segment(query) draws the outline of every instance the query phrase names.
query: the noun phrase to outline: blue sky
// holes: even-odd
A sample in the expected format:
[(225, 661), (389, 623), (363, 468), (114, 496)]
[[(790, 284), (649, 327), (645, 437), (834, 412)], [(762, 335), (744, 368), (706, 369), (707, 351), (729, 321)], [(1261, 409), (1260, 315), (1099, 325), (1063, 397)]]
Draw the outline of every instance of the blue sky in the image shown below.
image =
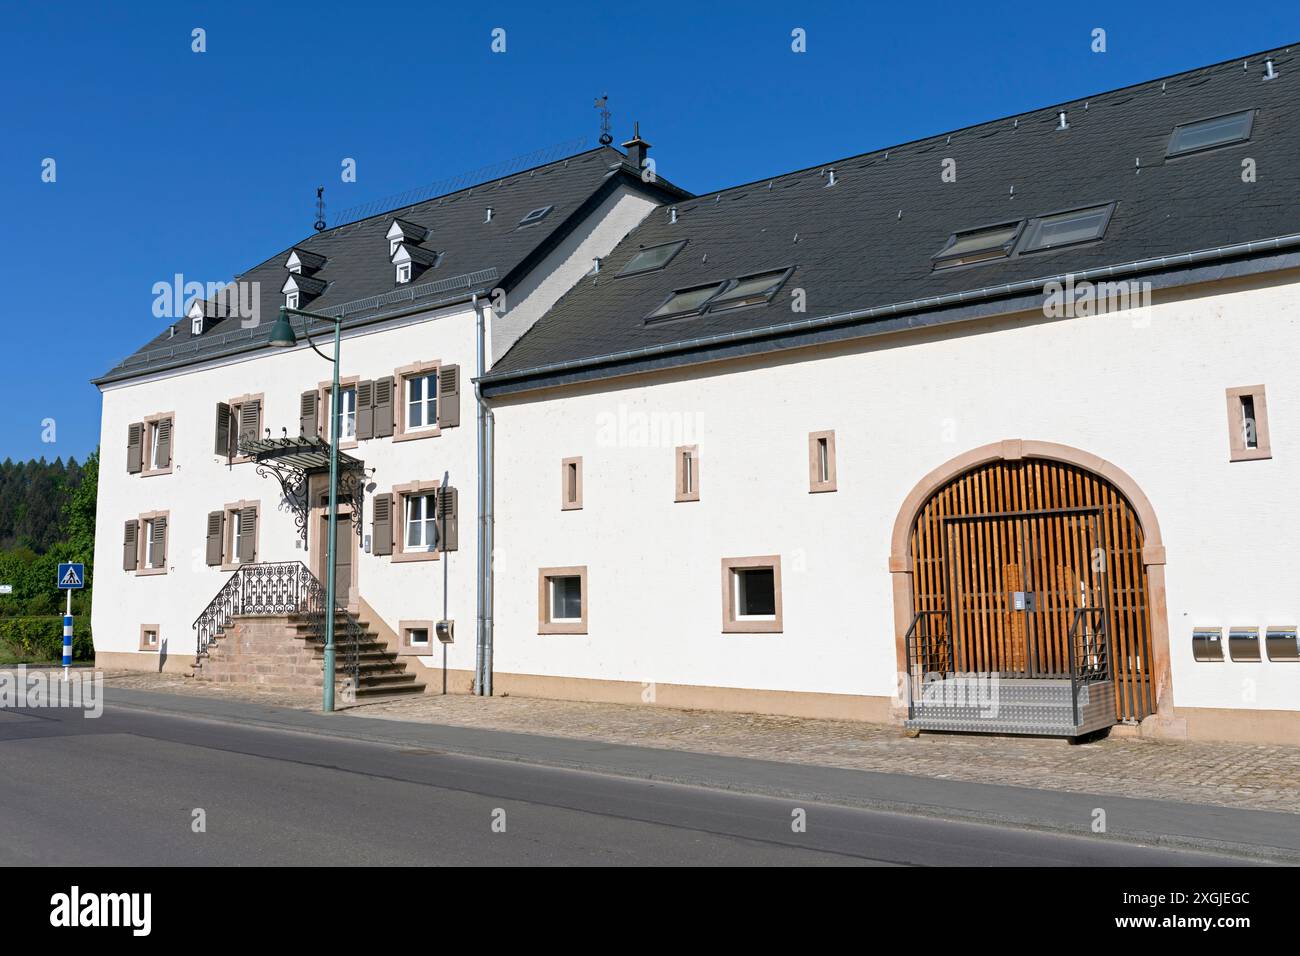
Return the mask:
[[(4, 132), (0, 161), (0, 255), (5, 303), (0, 342), (0, 458), (85, 456), (99, 441), (99, 394), (89, 381), (158, 332), (164, 321), (153, 317), (153, 285), (178, 273), (201, 282), (222, 281), (292, 244), (311, 230), (315, 186), (325, 184), (329, 218), (342, 209), (570, 140), (599, 134), (593, 97), (608, 92), (617, 143), (638, 118), (661, 175), (695, 192), (735, 184), (1300, 40), (1300, 8), (1292, 0), (1226, 8), (1220, 3), (985, 3), (964, 5), (770, 2), (617, 4), (336, 2), (47, 2), (5, 8), (0, 39), (0, 95)], [(357, 182), (339, 181), (344, 157), (357, 160)], [(1106, 29), (1107, 52), (1091, 52), (1092, 30)], [(806, 30), (807, 53), (790, 51), (794, 28)], [(193, 28), (206, 30), (206, 53), (191, 51)], [(506, 53), (489, 49), (496, 27), (506, 30)], [(45, 158), (56, 160), (56, 182), (40, 181)], [(47, 441), (43, 420), (53, 418), (56, 441)]]

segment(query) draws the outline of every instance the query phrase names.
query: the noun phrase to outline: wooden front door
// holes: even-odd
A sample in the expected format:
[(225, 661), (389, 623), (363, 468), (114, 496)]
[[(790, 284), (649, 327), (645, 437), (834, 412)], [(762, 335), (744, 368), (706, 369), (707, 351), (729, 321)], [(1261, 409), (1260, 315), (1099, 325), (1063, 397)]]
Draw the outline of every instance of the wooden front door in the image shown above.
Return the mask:
[(946, 611), (954, 669), (1024, 677), (1068, 675), (1070, 627), (1076, 626), (1076, 660), (1085, 664), (1098, 656), (1094, 640), (1104, 634), (1106, 663), (1114, 683), (1118, 719), (1140, 719), (1154, 711), (1147, 576), (1142, 559), (1143, 531), (1130, 504), (1108, 481), (1075, 465), (1038, 459), (990, 462), (958, 477), (939, 490), (922, 509), (911, 535), (913, 611)]
[[(350, 606), (352, 597), (353, 563), (355, 559), (356, 535), (352, 525), (350, 508), (340, 503), (337, 514), (337, 542), (338, 556), (335, 576), (336, 604), (345, 607)], [(318, 513), (316, 560), (315, 574), (322, 584), (327, 584), (328, 566), (328, 497), (326, 496)]]

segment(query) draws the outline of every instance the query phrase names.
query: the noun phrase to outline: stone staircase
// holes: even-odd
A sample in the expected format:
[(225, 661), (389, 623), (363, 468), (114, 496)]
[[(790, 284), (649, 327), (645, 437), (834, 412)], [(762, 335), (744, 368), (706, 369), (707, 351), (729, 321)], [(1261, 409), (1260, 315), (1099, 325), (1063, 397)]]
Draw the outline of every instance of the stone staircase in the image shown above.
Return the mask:
[[(308, 614), (233, 614), (228, 625), (216, 632), (195, 663), (195, 679), (224, 683), (247, 684), (273, 689), (297, 690), (322, 686), (324, 646), (318, 623)], [(357, 670), (356, 687), (352, 687), (351, 653), (346, 613), (336, 614), (336, 694), (340, 702), (421, 694), (426, 689), (366, 619), (361, 621), (356, 656)]]

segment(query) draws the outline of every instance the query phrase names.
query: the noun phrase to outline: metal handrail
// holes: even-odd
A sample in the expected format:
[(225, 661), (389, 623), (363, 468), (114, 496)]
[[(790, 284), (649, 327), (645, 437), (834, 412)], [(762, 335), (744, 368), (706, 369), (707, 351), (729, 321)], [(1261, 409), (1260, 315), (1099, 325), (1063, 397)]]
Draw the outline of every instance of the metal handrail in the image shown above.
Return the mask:
[[(1067, 639), (1067, 649), (1069, 669), (1073, 723), (1077, 727), (1079, 723), (1078, 704), (1078, 690), (1080, 685), (1109, 679), (1106, 634), (1106, 617), (1103, 607), (1078, 607), (1075, 611)], [(1076, 634), (1085, 615), (1091, 613), (1099, 614), (1099, 627), (1093, 629), (1093, 641), (1088, 639), (1088, 631), (1084, 631), (1083, 663), (1079, 662), (1076, 650)]]
[[(917, 676), (914, 672), (914, 664), (920, 664), (920, 679), (923, 683), (928, 663), (939, 656), (935, 646), (935, 641), (929, 625), (929, 619), (934, 616), (939, 616), (947, 622), (947, 640), (943, 648), (946, 652), (946, 660), (941, 662), (946, 676), (954, 671), (951, 619), (948, 610), (923, 610), (916, 613), (904, 636), (906, 664), (908, 671), (908, 715), (910, 720), (915, 717), (915, 701), (919, 691), (916, 686)], [(916, 650), (916, 643), (919, 636), (925, 641), (923, 657)]]
[[(306, 617), (311, 637), (323, 640), (326, 608), (326, 589), (302, 561), (242, 565), (235, 571), (192, 625), (196, 632), (196, 663), (200, 663), (213, 641), (223, 633), (236, 615), (301, 615)], [(346, 624), (344, 639), (341, 643), (343, 671), (351, 676), (353, 691), (358, 687), (361, 631), (360, 622), (343, 607), (336, 604), (335, 614), (343, 616)]]

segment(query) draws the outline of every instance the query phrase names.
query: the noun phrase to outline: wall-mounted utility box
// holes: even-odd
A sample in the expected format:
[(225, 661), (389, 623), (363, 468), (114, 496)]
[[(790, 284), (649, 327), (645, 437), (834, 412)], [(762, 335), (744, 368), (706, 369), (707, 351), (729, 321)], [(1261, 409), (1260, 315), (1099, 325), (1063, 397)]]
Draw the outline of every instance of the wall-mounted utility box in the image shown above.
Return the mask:
[(1266, 646), (1268, 659), (1273, 662), (1293, 662), (1300, 661), (1300, 636), (1296, 627), (1297, 626), (1270, 626), (1266, 628)]
[(1195, 660), (1205, 662), (1222, 661), (1224, 657), (1222, 637), (1222, 628), (1216, 627), (1197, 627), (1193, 629), (1192, 646)]
[(1229, 631), (1228, 643), (1230, 656), (1233, 661), (1246, 662), (1256, 662), (1261, 660), (1259, 633), (1259, 627), (1232, 627)]

